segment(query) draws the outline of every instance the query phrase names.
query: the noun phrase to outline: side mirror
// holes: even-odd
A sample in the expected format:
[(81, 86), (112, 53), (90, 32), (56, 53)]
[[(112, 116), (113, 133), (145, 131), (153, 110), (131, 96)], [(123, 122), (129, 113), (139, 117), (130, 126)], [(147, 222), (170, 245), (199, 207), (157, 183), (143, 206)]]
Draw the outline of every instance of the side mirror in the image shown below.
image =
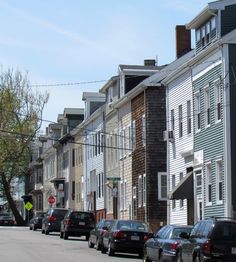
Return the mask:
[(180, 238), (187, 239), (189, 238), (189, 234), (186, 232), (181, 232), (179, 235)]

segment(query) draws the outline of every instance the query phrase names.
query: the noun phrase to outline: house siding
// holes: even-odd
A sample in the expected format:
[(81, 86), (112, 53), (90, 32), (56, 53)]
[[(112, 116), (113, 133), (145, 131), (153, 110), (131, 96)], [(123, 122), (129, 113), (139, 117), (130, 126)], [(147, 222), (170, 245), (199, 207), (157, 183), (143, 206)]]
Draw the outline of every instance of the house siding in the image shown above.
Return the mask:
[[(221, 121), (216, 123), (215, 116), (215, 94), (214, 81), (222, 78), (222, 65), (221, 63), (207, 71), (198, 78), (193, 81), (193, 87), (194, 93), (199, 91), (200, 97), (200, 107), (201, 125), (201, 129), (199, 132), (195, 132), (194, 143), (194, 152), (198, 151), (203, 150), (204, 154), (203, 158), (202, 175), (202, 185), (203, 191), (198, 193), (203, 193), (203, 217), (218, 216), (224, 216), (224, 204), (217, 204), (216, 199), (216, 160), (221, 158), (224, 167), (224, 139), (223, 120), (222, 107), (221, 110)], [(211, 163), (212, 189), (212, 204), (207, 205), (206, 198), (206, 189), (207, 185), (206, 176), (206, 163)], [(207, 127), (205, 123), (205, 113), (204, 90), (205, 87), (209, 87), (210, 93), (210, 126)], [(223, 100), (222, 97), (223, 91), (221, 88), (221, 105)], [(194, 115), (194, 130), (196, 130), (195, 127), (195, 113)], [(194, 109), (194, 113), (195, 111), (195, 103), (193, 103)], [(224, 185), (224, 178), (223, 183)]]
[[(173, 190), (172, 185), (172, 175), (176, 176), (175, 177), (175, 187), (180, 181), (180, 173), (183, 173), (183, 176), (185, 176), (187, 172), (187, 168), (192, 167), (193, 163), (193, 157), (191, 154), (185, 158), (181, 155), (182, 152), (191, 151), (193, 148), (193, 136), (192, 103), (192, 90), (191, 75), (191, 71), (189, 70), (168, 84), (169, 91), (169, 95), (168, 116), (169, 119), (167, 125), (169, 130), (171, 130), (170, 124), (171, 114), (171, 110), (174, 110), (175, 121), (174, 134), (175, 138), (174, 143), (169, 143), (169, 168), (169, 180), (170, 182), (169, 187), (171, 192)], [(175, 200), (176, 204), (176, 208), (173, 208), (173, 201), (170, 201), (170, 224), (188, 224), (188, 216), (187, 205), (188, 207), (187, 198), (183, 202), (183, 207), (180, 206), (180, 200)], [(191, 101), (191, 133), (187, 134), (187, 101)], [(181, 137), (179, 136), (180, 132), (179, 127), (179, 106), (182, 105), (183, 125), (183, 136)]]
[(230, 44), (229, 47), (229, 62), (230, 66), (229, 71), (229, 75), (230, 87), (229, 85), (230, 91), (230, 109), (231, 137), (231, 160), (232, 158), (231, 165), (231, 170), (232, 178), (231, 176), (232, 196), (232, 203), (234, 214), (236, 213), (236, 190), (232, 190), (236, 187), (236, 175), (235, 177), (236, 169), (236, 161), (234, 161), (236, 158), (236, 133), (234, 132), (236, 129), (236, 102), (235, 104), (236, 96), (236, 81), (235, 77), (236, 59), (236, 45), (234, 44)]
[(233, 5), (227, 6), (224, 8), (226, 9), (221, 11), (221, 35), (222, 37), (228, 33), (236, 28), (236, 23), (235, 16), (236, 10), (236, 6), (235, 4)]

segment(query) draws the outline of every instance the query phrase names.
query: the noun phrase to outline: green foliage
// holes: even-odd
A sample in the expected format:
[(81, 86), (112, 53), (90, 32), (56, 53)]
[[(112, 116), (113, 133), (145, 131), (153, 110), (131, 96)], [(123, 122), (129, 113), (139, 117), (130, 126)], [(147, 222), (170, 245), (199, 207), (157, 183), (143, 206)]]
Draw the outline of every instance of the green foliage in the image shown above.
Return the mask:
[(0, 149), (0, 191), (2, 188), (2, 176), (7, 181), (9, 185), (14, 178), (23, 176), (27, 174), (30, 155), (30, 146), (41, 125), (42, 112), (44, 107), (48, 100), (48, 93), (41, 94), (31, 89), (27, 75), (23, 75), (20, 71), (8, 70), (5, 72), (1, 72), (0, 75)]

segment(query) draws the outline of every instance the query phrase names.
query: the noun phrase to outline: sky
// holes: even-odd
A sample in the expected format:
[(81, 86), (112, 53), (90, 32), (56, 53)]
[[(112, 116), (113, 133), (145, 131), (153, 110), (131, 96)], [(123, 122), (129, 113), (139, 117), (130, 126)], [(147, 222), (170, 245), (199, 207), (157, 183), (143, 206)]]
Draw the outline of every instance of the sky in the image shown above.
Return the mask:
[(82, 92), (97, 92), (112, 76), (117, 75), (118, 64), (133, 65), (143, 65), (144, 59), (156, 59), (158, 66), (169, 63), (176, 59), (175, 48), (175, 26), (188, 24), (212, 0), (96, 0), (90, 1), (84, 0), (0, 0), (0, 65), (4, 71), (10, 68), (21, 71), (24, 75), (27, 71), (33, 90), (49, 93), (49, 100), (43, 112), (42, 132), (51, 121), (56, 123), (58, 114), (62, 114), (65, 108), (83, 108)]

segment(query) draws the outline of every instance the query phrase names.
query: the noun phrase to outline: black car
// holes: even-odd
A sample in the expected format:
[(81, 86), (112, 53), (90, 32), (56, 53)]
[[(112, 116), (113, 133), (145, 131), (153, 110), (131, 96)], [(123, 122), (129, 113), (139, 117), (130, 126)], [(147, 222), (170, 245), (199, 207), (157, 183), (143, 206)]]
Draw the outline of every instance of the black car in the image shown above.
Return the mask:
[(197, 222), (190, 234), (190, 235), (183, 233), (181, 237), (185, 237), (185, 241), (183, 241), (179, 247), (180, 253), (180, 262), (200, 261), (229, 262), (236, 262), (236, 220), (232, 219), (224, 218), (210, 218), (208, 219), (201, 220)]
[(15, 222), (12, 216), (8, 213), (0, 213), (0, 226), (12, 226), (16, 223)]
[(105, 231), (109, 229), (114, 222), (114, 220), (111, 220), (104, 219), (100, 220), (98, 224), (97, 224), (95, 228), (90, 231), (90, 234), (88, 242), (88, 246), (91, 248), (94, 248), (92, 247), (96, 246), (96, 249), (99, 250), (101, 249), (102, 241), (102, 236), (105, 232)]
[(34, 231), (38, 229), (41, 229), (42, 227), (42, 221), (44, 217), (46, 214), (46, 212), (42, 212), (38, 211), (40, 212), (36, 212), (32, 219), (30, 219), (29, 224), (29, 229)]
[(68, 210), (69, 209), (61, 208), (55, 208), (53, 207), (48, 210), (45, 216), (42, 221), (42, 228), (41, 232), (46, 234), (47, 235), (51, 232), (60, 232), (61, 226), (61, 222), (63, 219)]
[(180, 244), (182, 240), (179, 235), (183, 232), (187, 233), (185, 234), (190, 234), (191, 230), (192, 230), (193, 226), (179, 225), (166, 225), (157, 231), (152, 238), (150, 238), (145, 242), (144, 247), (144, 255), (143, 260), (144, 262), (159, 261), (163, 261), (170, 262), (179, 261), (179, 244)]
[(141, 221), (131, 220), (115, 220), (113, 224), (109, 230), (105, 231), (102, 237), (102, 241), (101, 252), (104, 253), (107, 251), (109, 256), (115, 255), (115, 252), (128, 253), (138, 254), (141, 258), (143, 255), (143, 246), (146, 241), (150, 236), (149, 230), (147, 224)]
[(90, 212), (79, 211), (73, 210), (68, 210), (64, 218), (61, 222), (60, 233), (60, 238), (68, 239), (69, 236), (76, 236), (80, 237), (81, 236), (85, 236), (87, 241), (88, 241), (90, 232), (95, 226), (95, 218), (94, 213)]

